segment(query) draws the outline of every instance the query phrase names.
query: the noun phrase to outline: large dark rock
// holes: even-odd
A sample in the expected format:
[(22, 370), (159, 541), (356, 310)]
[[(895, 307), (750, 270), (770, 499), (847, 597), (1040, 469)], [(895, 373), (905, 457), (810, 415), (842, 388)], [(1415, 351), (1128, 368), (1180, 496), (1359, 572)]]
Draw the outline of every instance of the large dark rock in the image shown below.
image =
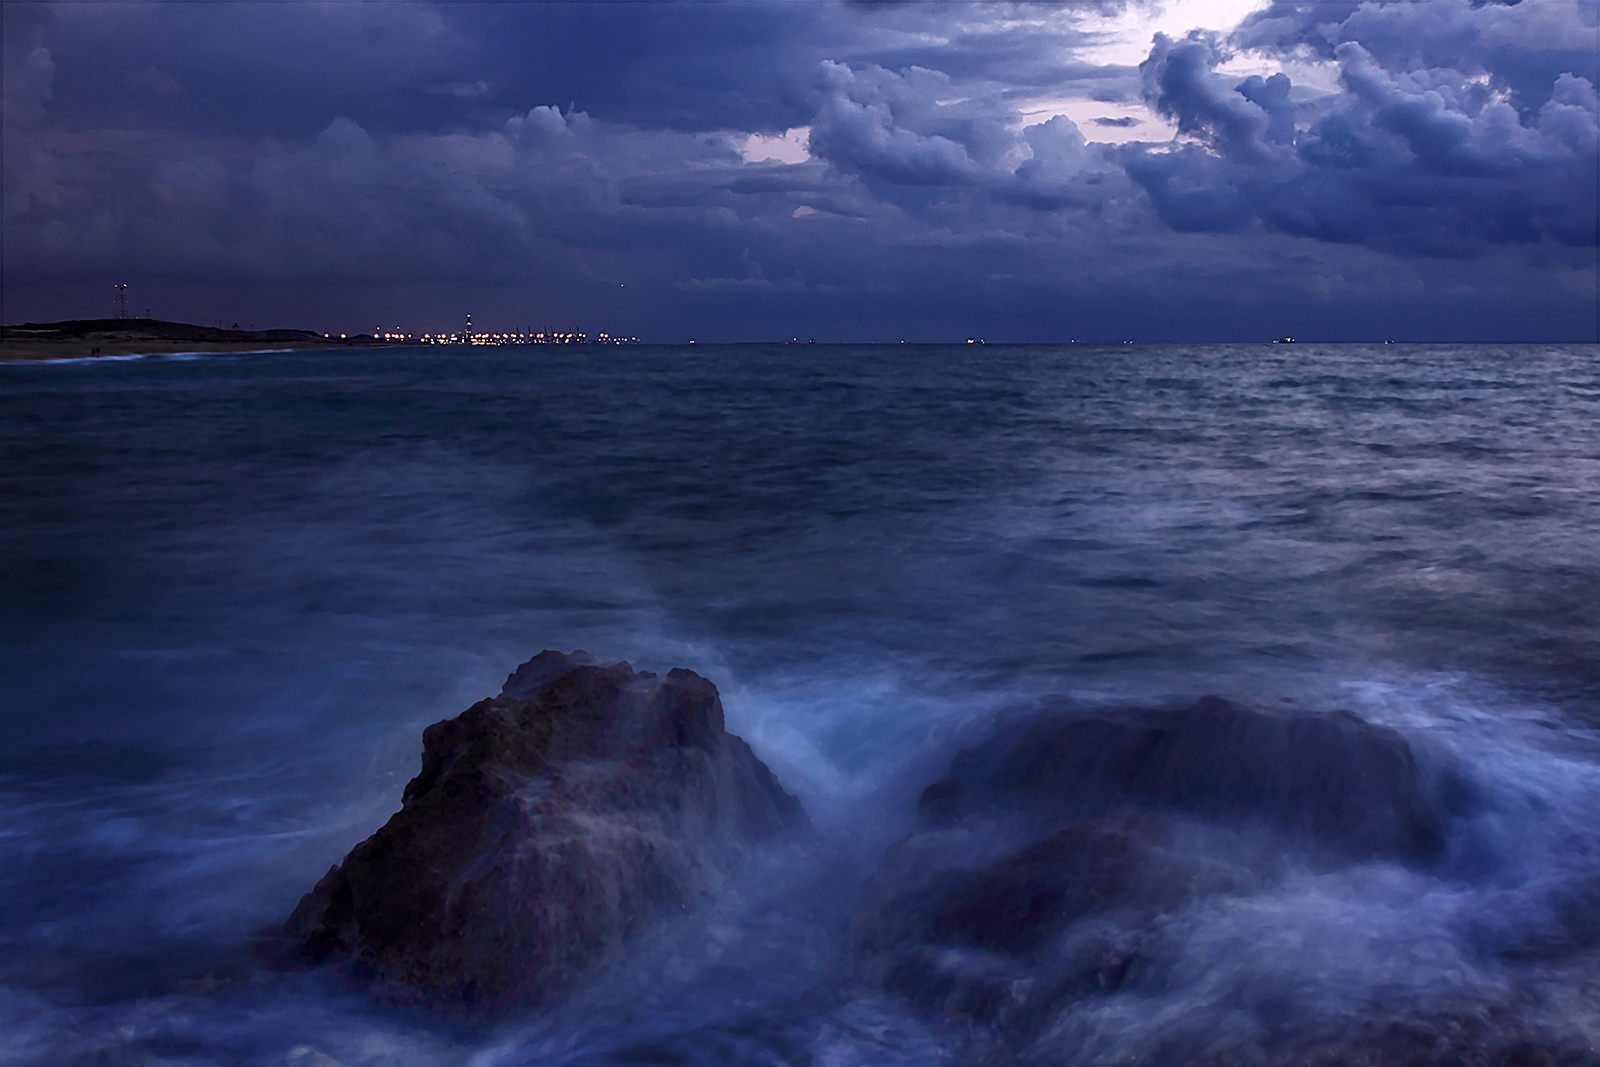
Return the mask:
[(934, 1016), (983, 1023), (1016, 1040), (1039, 1030), (1063, 1002), (1121, 989), (1136, 966), (1150, 921), (1200, 896), (1251, 887), (1260, 879), (1228, 855), (1208, 855), (1160, 819), (1145, 814), (1091, 819), (1070, 825), (989, 863), (997, 845), (985, 826), (916, 834), (891, 848), (869, 884), (851, 937), (858, 973), (868, 982), (902, 996)]
[(1182, 957), (1170, 916), (1220, 894), (1248, 895), (1268, 888), (1289, 870), (1329, 870), (1378, 859), (1426, 869), (1442, 861), (1452, 822), (1468, 803), (1465, 791), (1448, 771), (1430, 768), (1399, 733), (1347, 714), (1271, 713), (1208, 697), (1188, 707), (1161, 709), (1046, 709), (956, 757), (948, 777), (923, 792), (911, 834), (890, 848), (866, 888), (850, 940), (860, 976), (947, 1020), (980, 1023), (1002, 1036), (1007, 1056), (1045, 1054), (1056, 1045), (1043, 1038), (1066, 1008), (1087, 998), (1128, 991), (1143, 997), (1171, 992), (1173, 961)]
[(334, 956), (351, 962), (394, 998), (482, 1012), (536, 1006), (567, 992), (655, 920), (691, 907), (725, 878), (748, 847), (810, 824), (802, 810), (740, 738), (726, 733), (717, 689), (688, 670), (674, 669), (664, 679), (619, 663), (602, 667), (589, 654), (544, 651), (510, 675), (501, 694), (425, 730), (421, 772), (405, 788), (400, 812), (336, 866), (303, 898), (283, 929), (277, 949), (313, 963)]
[(927, 788), (918, 806), (918, 829), (927, 829), (980, 815), (1016, 811), (1038, 816), (1090, 817), (1124, 809), (1184, 812), (1205, 820), (1273, 829), (1292, 840), (1355, 859), (1386, 857), (1423, 862), (1439, 853), (1448, 821), (1464, 801), (1458, 783), (1421, 766), (1407, 741), (1394, 730), (1367, 722), (1350, 713), (1267, 713), (1209, 696), (1188, 707), (1172, 709), (1056, 710), (958, 756), (948, 779)]

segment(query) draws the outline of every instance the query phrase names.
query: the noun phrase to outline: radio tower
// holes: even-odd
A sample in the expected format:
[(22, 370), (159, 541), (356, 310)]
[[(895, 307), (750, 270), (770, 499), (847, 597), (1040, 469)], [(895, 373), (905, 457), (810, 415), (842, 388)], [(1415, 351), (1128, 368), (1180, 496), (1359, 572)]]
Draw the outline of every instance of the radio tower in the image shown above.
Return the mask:
[(115, 291), (113, 301), (115, 313), (114, 319), (124, 320), (129, 318), (127, 307), (128, 300), (126, 291), (129, 286), (125, 283), (118, 283), (113, 286)]
[(473, 344), (472, 331), (471, 312), (466, 313), (465, 334), (464, 343), (469, 344)]

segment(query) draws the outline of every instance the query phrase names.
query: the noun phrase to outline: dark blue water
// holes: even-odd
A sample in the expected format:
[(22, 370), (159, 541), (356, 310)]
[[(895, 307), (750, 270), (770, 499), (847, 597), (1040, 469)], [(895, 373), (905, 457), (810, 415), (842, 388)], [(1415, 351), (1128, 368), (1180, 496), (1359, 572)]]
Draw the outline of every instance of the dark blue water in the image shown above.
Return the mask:
[[(5, 717), (0, 739), (0, 1064), (494, 1065), (532, 1063), (937, 1063), (978, 1055), (972, 1035), (945, 1031), (851, 981), (838, 953), (850, 885), (909, 824), (911, 802), (959, 747), (1043, 693), (1116, 703), (1198, 697), (1349, 708), (1459, 762), (1488, 799), (1477, 836), (1494, 855), (1477, 881), (1378, 865), (1293, 878), (1255, 896), (1218, 898), (1171, 919), (1186, 958), (1166, 996), (1101, 998), (1064, 1023), (1062, 1061), (1137, 1060), (1165, 1026), (1201, 1024), (1248, 1050), (1252, 1005), (1289, 987), (1322, 1023), (1385, 1005), (1499, 1004), (1580, 1037), (1600, 1033), (1595, 945), (1512, 962), (1480, 950), (1486, 931), (1541, 918), (1600, 887), (1600, 348), (1297, 346), (1213, 347), (761, 347), (421, 350), (169, 358), (0, 367), (0, 661)], [(719, 684), (730, 724), (803, 800), (835, 852), (760, 859), (716, 908), (660, 933), (585, 998), (550, 1017), (474, 1033), (380, 1006), (325, 976), (267, 972), (248, 951), (255, 930), (282, 919), (321, 873), (390, 814), (416, 765), (421, 728), (488, 694), (533, 651), (580, 648), (642, 668), (692, 667)]]

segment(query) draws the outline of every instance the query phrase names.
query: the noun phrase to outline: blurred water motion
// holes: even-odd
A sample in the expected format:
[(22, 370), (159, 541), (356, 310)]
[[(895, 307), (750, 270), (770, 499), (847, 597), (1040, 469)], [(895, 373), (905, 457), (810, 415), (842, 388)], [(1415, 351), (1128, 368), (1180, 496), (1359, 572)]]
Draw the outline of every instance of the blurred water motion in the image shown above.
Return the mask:
[[(0, 367), (0, 650), (6, 730), (1, 740), (0, 1029), (12, 1036), (1, 1062), (194, 1064), (935, 1063), (1005, 1055), (969, 1028), (944, 1024), (851, 976), (845, 934), (858, 889), (953, 756), (1054, 693), (1081, 705), (1184, 704), (1211, 692), (1257, 706), (1350, 710), (1454, 761), (1482, 799), (1470, 826), (1477, 861), (1441, 874), (1385, 862), (1296, 874), (1261, 892), (1214, 897), (1174, 916), (1163, 937), (1173, 977), (1162, 990), (1101, 997), (1060, 1021), (1063, 1059), (1180, 1056), (1148, 1035), (1204, 1032), (1245, 1058), (1288, 988), (1307, 1029), (1374, 1010), (1500, 1004), (1593, 1036), (1594, 946), (1568, 943), (1504, 953), (1579, 929), (1595, 915), (1600, 568), (1592, 546), (1600, 502), (1600, 378), (1592, 347), (1297, 346), (894, 347), (494, 348), (462, 354), (417, 349)], [(825, 831), (823, 854), (756, 857), (716, 906), (654, 936), (634, 961), (552, 1016), (473, 1031), (383, 1006), (327, 974), (271, 973), (249, 955), (255, 931), (283, 919), (320, 874), (391, 814), (416, 764), (422, 728), (497, 690), (509, 669), (541, 648), (582, 649), (644, 669), (693, 668), (720, 686), (729, 719)]]

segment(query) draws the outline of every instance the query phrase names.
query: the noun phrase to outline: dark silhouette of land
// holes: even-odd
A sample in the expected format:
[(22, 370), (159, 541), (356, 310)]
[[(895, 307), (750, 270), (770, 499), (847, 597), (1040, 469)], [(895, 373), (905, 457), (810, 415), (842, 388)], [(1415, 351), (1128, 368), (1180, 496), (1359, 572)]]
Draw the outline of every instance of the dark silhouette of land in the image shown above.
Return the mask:
[(0, 326), (0, 361), (11, 361), (186, 352), (233, 352), (275, 349), (313, 349), (358, 347), (379, 344), (370, 334), (330, 338), (312, 331), (288, 329), (256, 330), (227, 329), (149, 319), (98, 319)]

